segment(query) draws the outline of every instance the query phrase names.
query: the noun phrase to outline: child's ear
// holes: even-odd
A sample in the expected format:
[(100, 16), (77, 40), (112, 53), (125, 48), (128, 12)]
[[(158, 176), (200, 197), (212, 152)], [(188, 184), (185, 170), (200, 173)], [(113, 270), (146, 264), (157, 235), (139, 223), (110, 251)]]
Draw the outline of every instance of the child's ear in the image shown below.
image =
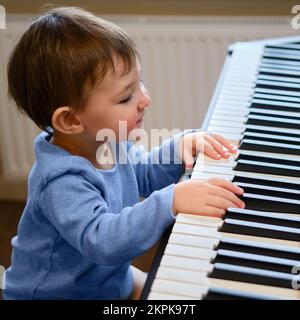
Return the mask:
[(52, 125), (54, 129), (62, 133), (69, 134), (77, 134), (81, 133), (84, 129), (84, 127), (82, 123), (75, 113), (73, 108), (68, 106), (64, 106), (56, 109), (52, 116)]

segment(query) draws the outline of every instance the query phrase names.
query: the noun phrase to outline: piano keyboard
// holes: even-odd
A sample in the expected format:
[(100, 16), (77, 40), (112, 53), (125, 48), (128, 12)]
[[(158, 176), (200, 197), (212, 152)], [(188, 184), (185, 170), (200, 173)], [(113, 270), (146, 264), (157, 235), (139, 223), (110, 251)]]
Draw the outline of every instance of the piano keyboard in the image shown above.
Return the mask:
[(221, 134), (239, 146), (237, 154), (223, 160), (212, 160), (202, 155), (198, 157), (192, 173), (191, 179), (205, 180), (212, 177), (218, 177), (230, 180), (245, 190), (242, 199), (246, 205), (245, 209), (229, 208), (222, 219), (184, 214), (179, 214), (168, 238), (163, 255), (152, 279), (148, 279), (142, 297), (149, 299), (204, 299), (227, 298), (266, 299), (300, 299), (300, 277), (297, 273), (300, 267), (300, 44), (271, 42), (239, 43), (235, 46), (231, 56), (226, 62), (204, 124), (203, 129)]

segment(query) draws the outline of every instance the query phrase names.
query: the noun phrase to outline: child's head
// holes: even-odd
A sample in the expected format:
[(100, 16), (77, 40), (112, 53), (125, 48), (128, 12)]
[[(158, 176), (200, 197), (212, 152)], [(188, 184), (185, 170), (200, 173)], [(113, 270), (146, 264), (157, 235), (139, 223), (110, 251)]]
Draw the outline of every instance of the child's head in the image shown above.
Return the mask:
[(8, 66), (8, 75), (9, 93), (14, 99), (19, 109), (26, 113), (41, 129), (52, 127), (59, 132), (66, 134), (88, 133), (93, 139), (98, 129), (109, 128), (115, 129), (115, 121), (123, 120), (136, 124), (150, 102), (146, 89), (142, 85), (140, 77), (140, 69), (134, 42), (127, 34), (114, 24), (99, 18), (84, 10), (73, 8), (56, 8), (35, 19), (26, 31), (12, 53)]

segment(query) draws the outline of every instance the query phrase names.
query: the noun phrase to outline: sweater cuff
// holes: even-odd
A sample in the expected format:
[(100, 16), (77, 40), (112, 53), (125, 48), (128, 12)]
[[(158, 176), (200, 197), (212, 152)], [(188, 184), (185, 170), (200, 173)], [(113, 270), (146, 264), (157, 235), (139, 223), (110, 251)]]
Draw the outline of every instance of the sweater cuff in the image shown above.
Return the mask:
[(166, 215), (167, 220), (170, 224), (174, 222), (176, 218), (176, 216), (172, 209), (173, 203), (174, 194), (174, 190), (175, 184), (173, 183), (162, 189), (158, 191), (160, 195), (162, 202), (161, 200), (162, 211), (167, 213), (167, 217)]

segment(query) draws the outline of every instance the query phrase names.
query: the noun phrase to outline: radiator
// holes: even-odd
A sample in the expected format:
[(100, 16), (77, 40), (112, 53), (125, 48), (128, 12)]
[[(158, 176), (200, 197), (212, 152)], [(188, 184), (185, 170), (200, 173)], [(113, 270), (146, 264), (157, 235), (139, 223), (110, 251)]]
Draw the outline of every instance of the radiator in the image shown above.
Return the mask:
[[(145, 128), (148, 132), (151, 128), (184, 129), (200, 127), (221, 68), (223, 64), (227, 46), (232, 42), (254, 39), (293, 35), (297, 32), (292, 29), (290, 23), (291, 17), (237, 17), (233, 18), (209, 17), (191, 17), (187, 18), (179, 17), (175, 18), (167, 17), (123, 17), (111, 16), (107, 18), (121, 25), (135, 40), (140, 54), (144, 81), (152, 97), (152, 105), (149, 109), (145, 123)], [(24, 179), (28, 174), (34, 160), (32, 142), (38, 131), (34, 124), (16, 111), (15, 104), (7, 99), (6, 63), (11, 49), (26, 26), (29, 17), (22, 15), (7, 16), (7, 30), (0, 30), (0, 135), (1, 177), (7, 179)]]

